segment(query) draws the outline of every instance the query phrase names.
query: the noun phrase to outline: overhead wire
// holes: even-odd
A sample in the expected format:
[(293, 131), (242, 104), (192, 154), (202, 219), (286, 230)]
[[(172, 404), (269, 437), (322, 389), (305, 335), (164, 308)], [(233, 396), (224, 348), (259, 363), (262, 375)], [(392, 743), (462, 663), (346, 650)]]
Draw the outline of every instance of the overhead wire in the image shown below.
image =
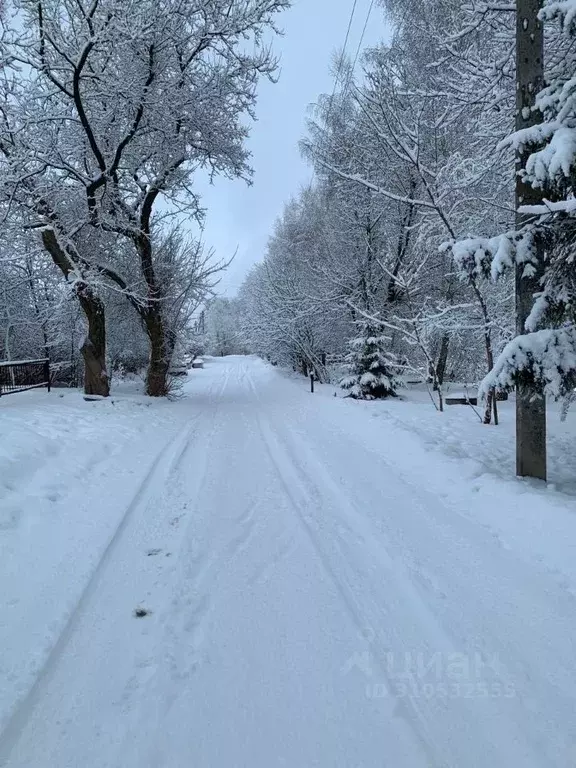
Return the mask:
[(358, 0), (354, 0), (349, 20), (345, 38), (339, 63), (335, 79), (332, 97), (334, 96), (337, 86), (342, 70), (345, 59), (345, 55), (348, 43), (357, 6)]
[[(337, 88), (341, 77), (345, 61), (346, 52), (358, 3), (358, 0), (353, 0), (353, 4), (351, 10), (341, 55), (339, 59), (334, 81), (332, 92), (329, 100), (327, 113), (324, 121), (327, 126), (331, 117)], [(350, 84), (361, 50), (375, 2), (375, 0), (371, 0), (367, 13), (361, 35), (356, 50), (352, 65), (341, 92), (345, 93)], [(316, 175), (315, 168), (312, 176)]]
[[(345, 60), (346, 51), (355, 14), (357, 8), (358, 0), (354, 0), (347, 28), (344, 44), (339, 62), (329, 103), (325, 122), (328, 123), (331, 116), (333, 104)], [(367, 12), (352, 64), (349, 70), (348, 75), (342, 89), (342, 93), (345, 94), (351, 81), (360, 55), (370, 19), (375, 4), (375, 0), (371, 0)]]
[(362, 46), (366, 33), (371, 15), (375, 4), (375, 0), (371, 0), (368, 10), (364, 25), (359, 42), (357, 48), (351, 70), (351, 75), (353, 75), (360, 53)]
[(325, 122), (328, 123), (331, 115), (333, 103), (345, 60), (346, 51), (348, 44), (358, 2), (358, 0), (354, 0), (351, 11), (341, 55), (339, 59), (332, 92), (328, 106), (328, 110)]

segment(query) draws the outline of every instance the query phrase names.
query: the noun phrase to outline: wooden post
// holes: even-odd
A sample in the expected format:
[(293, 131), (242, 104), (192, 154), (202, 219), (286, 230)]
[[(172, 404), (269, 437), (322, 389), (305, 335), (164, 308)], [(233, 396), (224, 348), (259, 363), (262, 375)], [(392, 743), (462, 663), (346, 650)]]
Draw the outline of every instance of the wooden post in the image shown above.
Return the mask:
[(47, 391), (49, 394), (51, 390), (50, 375), (50, 364), (49, 360), (45, 360), (44, 363), (44, 376), (46, 383), (47, 387)]
[(311, 393), (314, 393), (314, 375), (312, 372), (310, 375), (311, 391)]
[[(536, 95), (544, 86), (544, 41), (543, 26), (538, 16), (543, 0), (516, 0), (516, 131), (531, 127), (540, 121), (540, 117), (533, 109)], [(518, 385), (516, 391), (516, 463), (518, 475), (546, 479), (546, 403), (542, 390), (532, 383)], [(537, 264), (535, 275), (528, 277), (524, 276), (524, 265), (516, 265), (516, 334), (525, 334), (525, 323), (533, 307), (534, 294), (540, 290), (540, 282), (543, 272), (543, 245), (539, 237), (534, 245)], [(524, 227), (530, 218), (517, 212), (519, 206), (542, 203), (542, 191), (534, 188), (517, 174), (516, 181), (516, 229)], [(517, 173), (525, 167), (529, 151), (517, 152), (516, 163)]]

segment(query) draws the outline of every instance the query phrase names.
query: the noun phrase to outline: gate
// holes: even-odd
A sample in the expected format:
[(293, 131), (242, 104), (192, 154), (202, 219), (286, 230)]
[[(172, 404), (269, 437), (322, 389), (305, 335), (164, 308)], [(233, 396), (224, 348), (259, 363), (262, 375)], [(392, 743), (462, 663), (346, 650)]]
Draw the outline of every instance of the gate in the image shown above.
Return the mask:
[(39, 360), (33, 360), (0, 362), (0, 396), (29, 390), (44, 387), (50, 392), (50, 364), (48, 359), (41, 359)]

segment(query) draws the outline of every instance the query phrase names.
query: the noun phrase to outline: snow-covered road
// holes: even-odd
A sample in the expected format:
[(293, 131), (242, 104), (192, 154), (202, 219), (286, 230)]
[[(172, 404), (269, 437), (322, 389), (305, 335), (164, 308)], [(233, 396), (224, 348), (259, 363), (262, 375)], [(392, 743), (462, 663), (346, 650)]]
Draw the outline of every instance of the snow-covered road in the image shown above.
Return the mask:
[(0, 765), (25, 768), (313, 768), (567, 768), (576, 765), (576, 594), (570, 580), (478, 520), (473, 508), (496, 500), (449, 478), (453, 469), (442, 456), (428, 454), (415, 436), (371, 419), (357, 404), (311, 394), (256, 358), (226, 358), (199, 371), (187, 416), (143, 480), (31, 687), (13, 707), (0, 740)]

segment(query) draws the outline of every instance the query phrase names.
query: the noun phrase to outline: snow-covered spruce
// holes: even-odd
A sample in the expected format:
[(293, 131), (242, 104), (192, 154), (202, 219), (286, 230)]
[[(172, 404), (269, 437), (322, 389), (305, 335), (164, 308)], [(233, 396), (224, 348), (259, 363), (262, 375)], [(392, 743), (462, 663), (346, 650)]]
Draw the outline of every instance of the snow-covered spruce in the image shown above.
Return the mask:
[(535, 295), (531, 311), (525, 323), (525, 333), (517, 335), (503, 349), (492, 370), (485, 378), (480, 390), (487, 394), (491, 388), (510, 389), (527, 379), (541, 385), (546, 395), (559, 399), (571, 392), (576, 382), (576, 334), (573, 315), (574, 277), (567, 267), (571, 260), (568, 255), (569, 238), (567, 232), (553, 231), (549, 222), (530, 227), (521, 232), (510, 232), (494, 238), (472, 238), (447, 245), (451, 249), (454, 260), (459, 269), (466, 268), (475, 275), (490, 274), (495, 281), (507, 270), (518, 265), (524, 265), (524, 275), (530, 275), (535, 266), (531, 247), (535, 236), (547, 238), (555, 246), (548, 251), (541, 291)]
[(346, 358), (349, 368), (349, 374), (341, 380), (340, 384), (342, 388), (349, 391), (349, 396), (356, 399), (370, 400), (396, 396), (396, 390), (398, 383), (393, 372), (393, 367), (385, 350), (390, 338), (384, 336), (374, 325), (367, 321), (358, 322), (362, 334), (349, 343), (351, 350)]
[(476, 237), (446, 242), (440, 248), (441, 252), (451, 251), (456, 266), (459, 272), (475, 278), (484, 277), (490, 277), (495, 281), (509, 269), (518, 264), (524, 264), (525, 275), (532, 274), (535, 266), (533, 251), (533, 241), (534, 233), (530, 227), (523, 231), (512, 231), (492, 237)]
[(557, 398), (564, 397), (573, 391), (576, 384), (576, 328), (571, 326), (555, 329), (546, 329), (518, 336), (509, 342), (497, 360), (492, 371), (484, 378), (479, 391), (485, 396), (492, 388), (503, 389), (511, 389), (524, 379), (535, 382), (540, 385), (545, 395)]

